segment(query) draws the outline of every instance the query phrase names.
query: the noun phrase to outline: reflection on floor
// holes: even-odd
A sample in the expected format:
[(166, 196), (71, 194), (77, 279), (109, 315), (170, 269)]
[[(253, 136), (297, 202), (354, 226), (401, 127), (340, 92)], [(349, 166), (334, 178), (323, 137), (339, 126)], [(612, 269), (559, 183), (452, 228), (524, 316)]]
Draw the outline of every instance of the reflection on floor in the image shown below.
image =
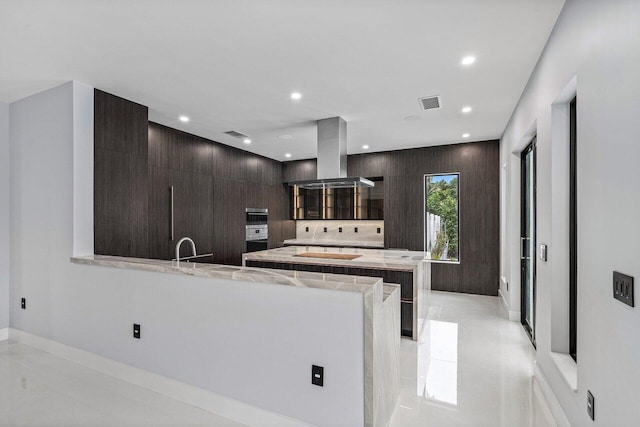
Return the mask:
[(0, 343), (0, 426), (140, 426), (198, 426), (241, 427), (242, 425), (211, 413), (174, 400), (132, 384), (84, 367), (20, 343), (5, 340)]
[(499, 298), (441, 292), (432, 292), (429, 319), (418, 342), (403, 339), (401, 353), (401, 395), (399, 405), (392, 419), (391, 427), (455, 426), (492, 427), (545, 427), (556, 425), (534, 391), (532, 376), (533, 372), (534, 350), (520, 324), (506, 320), (500, 313)]

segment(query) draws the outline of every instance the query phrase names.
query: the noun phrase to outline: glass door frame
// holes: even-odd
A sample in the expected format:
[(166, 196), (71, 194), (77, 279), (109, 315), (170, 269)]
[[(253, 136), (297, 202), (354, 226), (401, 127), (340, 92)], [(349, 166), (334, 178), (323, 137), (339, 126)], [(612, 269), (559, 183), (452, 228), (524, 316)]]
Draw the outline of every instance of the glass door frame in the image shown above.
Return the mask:
[[(536, 337), (535, 333), (537, 288), (536, 286), (537, 248), (536, 232), (537, 230), (537, 193), (536, 184), (537, 180), (536, 161), (536, 135), (521, 153), (521, 212), (520, 245), (521, 283), (521, 322), (531, 341), (534, 347), (536, 347)], [(530, 208), (532, 228), (529, 245), (525, 245), (526, 239), (525, 228), (526, 230), (526, 197), (527, 193), (526, 188), (526, 175), (527, 171), (526, 158), (528, 154), (531, 154), (532, 182), (531, 181), (532, 205)], [(527, 324), (526, 288), (526, 270), (525, 265), (527, 261), (531, 261), (532, 299), (531, 325)]]

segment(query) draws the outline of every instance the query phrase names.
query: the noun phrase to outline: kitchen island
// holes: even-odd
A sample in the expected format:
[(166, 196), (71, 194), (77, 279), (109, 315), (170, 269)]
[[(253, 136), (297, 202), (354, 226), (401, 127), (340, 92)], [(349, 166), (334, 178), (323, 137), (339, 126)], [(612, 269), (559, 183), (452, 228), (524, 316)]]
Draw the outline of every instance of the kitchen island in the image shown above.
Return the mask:
[(385, 283), (401, 284), (401, 335), (417, 340), (427, 314), (429, 292), (431, 288), (431, 276), (430, 263), (425, 259), (424, 252), (414, 251), (332, 247), (308, 246), (290, 246), (281, 248), (243, 254), (243, 265), (249, 267), (316, 272), (333, 274), (376, 277), (382, 278)]

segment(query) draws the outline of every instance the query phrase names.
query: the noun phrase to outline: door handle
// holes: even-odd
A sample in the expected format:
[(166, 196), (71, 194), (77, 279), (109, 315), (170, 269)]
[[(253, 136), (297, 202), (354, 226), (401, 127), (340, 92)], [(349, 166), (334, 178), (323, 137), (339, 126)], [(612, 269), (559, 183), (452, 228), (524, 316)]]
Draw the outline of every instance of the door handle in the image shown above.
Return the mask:
[(174, 232), (175, 228), (174, 223), (174, 187), (172, 186), (171, 185), (169, 189), (170, 193), (170, 239), (168, 240), (174, 240)]

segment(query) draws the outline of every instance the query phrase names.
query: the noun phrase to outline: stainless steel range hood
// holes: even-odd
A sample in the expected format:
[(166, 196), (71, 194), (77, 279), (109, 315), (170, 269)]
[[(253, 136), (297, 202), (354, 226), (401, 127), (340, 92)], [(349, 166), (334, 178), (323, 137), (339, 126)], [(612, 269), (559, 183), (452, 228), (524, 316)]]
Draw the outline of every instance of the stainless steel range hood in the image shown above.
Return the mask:
[(374, 187), (374, 182), (362, 177), (347, 177), (347, 123), (340, 117), (333, 117), (317, 121), (317, 149), (318, 153), (317, 160), (317, 179), (313, 180), (297, 181), (289, 182), (289, 186), (297, 186), (301, 188), (312, 189), (344, 188), (363, 187)]

